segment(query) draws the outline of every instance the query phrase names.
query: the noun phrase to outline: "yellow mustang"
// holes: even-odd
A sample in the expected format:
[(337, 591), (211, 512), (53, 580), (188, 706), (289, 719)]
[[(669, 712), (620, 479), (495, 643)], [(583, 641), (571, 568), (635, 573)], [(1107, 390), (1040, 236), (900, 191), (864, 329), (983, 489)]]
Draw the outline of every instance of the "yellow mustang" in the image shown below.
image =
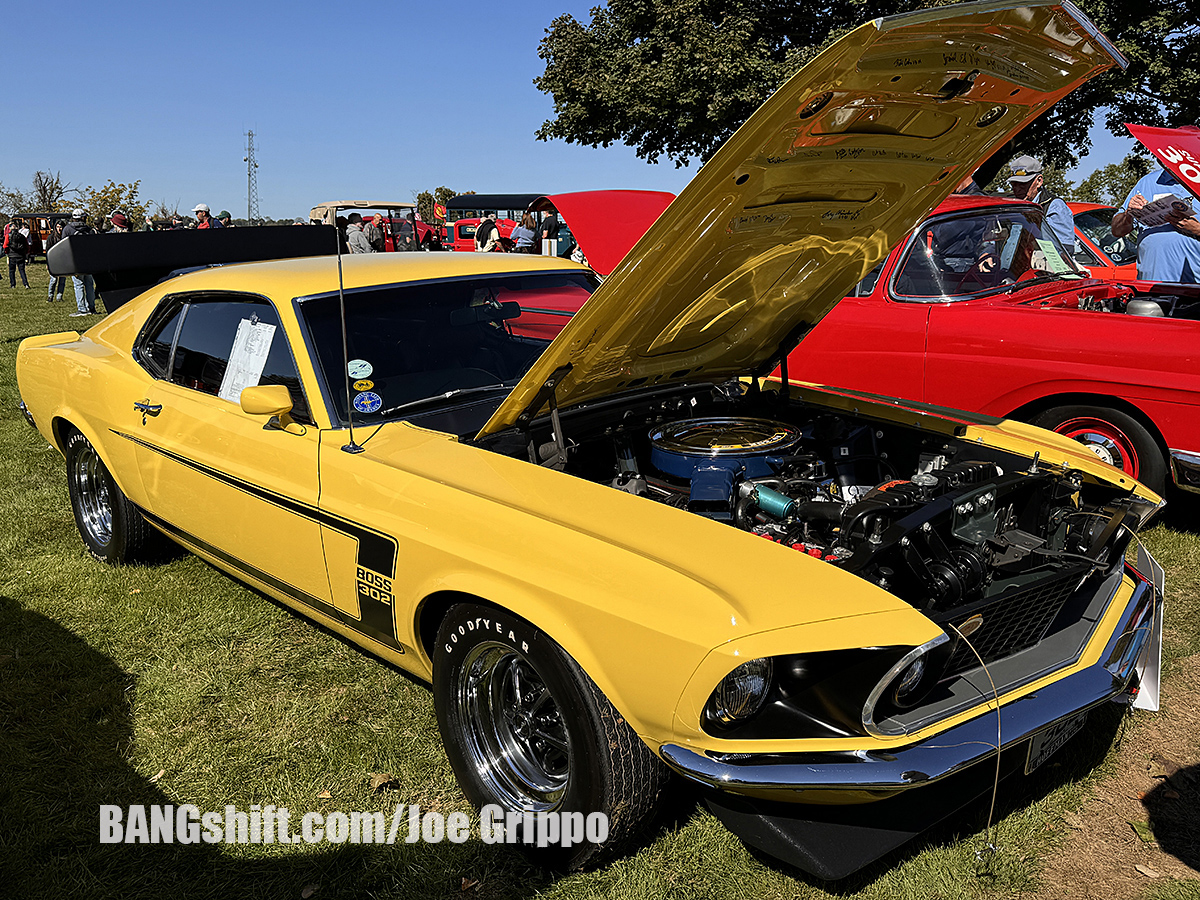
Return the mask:
[[(1102, 703), (1153, 693), (1161, 587), (1153, 561), (1124, 562), (1132, 535), (1160, 505), (1158, 497), (1067, 439), (1024, 425), (767, 377), (822, 315), (999, 143), (1119, 54), (1068, 3), (976, 4), (875, 21), (848, 35), (781, 88), (705, 167), (601, 287), (587, 268), (538, 255), (420, 254), (312, 258), (211, 268), (162, 281), (88, 331), (26, 339), (16, 365), (28, 417), (63, 456), (78, 529), (94, 557), (116, 564), (139, 560), (159, 533), (432, 684), (440, 728), (459, 783), (471, 801), (515, 811), (606, 812), (609, 841), (560, 849), (557, 864), (589, 865), (627, 844), (653, 812), (670, 771), (697, 782), (712, 810), (748, 843), (825, 877), (847, 875), (990, 786), (998, 754), (1014, 769), (1034, 769)], [(588, 299), (551, 345), (521, 335), (522, 316)]]

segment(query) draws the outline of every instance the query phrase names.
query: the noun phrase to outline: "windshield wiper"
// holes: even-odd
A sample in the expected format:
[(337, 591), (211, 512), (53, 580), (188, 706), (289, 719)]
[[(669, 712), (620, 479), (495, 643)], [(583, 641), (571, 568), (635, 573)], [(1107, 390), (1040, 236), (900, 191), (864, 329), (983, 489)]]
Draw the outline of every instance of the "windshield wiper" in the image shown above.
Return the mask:
[(495, 384), (455, 389), (404, 403), (379, 412), (379, 417), (385, 417), (409, 409), (440, 403), (456, 397), (485, 392), (494, 392), (498, 390), (511, 390), (512, 386), (504, 383)]

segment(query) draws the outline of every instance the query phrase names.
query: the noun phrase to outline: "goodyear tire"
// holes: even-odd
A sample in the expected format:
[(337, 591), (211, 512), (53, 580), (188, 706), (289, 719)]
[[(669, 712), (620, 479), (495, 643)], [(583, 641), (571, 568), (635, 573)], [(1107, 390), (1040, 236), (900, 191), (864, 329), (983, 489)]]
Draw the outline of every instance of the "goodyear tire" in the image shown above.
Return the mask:
[(73, 430), (67, 439), (65, 452), (69, 495), (77, 527), (90, 555), (113, 566), (144, 561), (153, 542), (152, 530), (138, 510), (119, 489), (97, 452), (83, 434)]
[(1167, 466), (1164, 454), (1146, 428), (1126, 413), (1110, 408), (1083, 406), (1063, 406), (1047, 410), (1033, 419), (1032, 424), (1051, 430), (1080, 442), (1090, 449), (1101, 459), (1140, 481), (1161, 495), (1166, 489)]
[(529, 623), (502, 610), (472, 603), (452, 606), (440, 626), (434, 656), (434, 699), (441, 735), (458, 782), (477, 809), (493, 803), (507, 812), (607, 814), (609, 835), (603, 843), (582, 842), (571, 846), (533, 847), (519, 835), (516, 840), (543, 865), (570, 870), (593, 866), (623, 850), (642, 830), (655, 811), (668, 778), (666, 767), (641, 741), (587, 675), (560, 646)]

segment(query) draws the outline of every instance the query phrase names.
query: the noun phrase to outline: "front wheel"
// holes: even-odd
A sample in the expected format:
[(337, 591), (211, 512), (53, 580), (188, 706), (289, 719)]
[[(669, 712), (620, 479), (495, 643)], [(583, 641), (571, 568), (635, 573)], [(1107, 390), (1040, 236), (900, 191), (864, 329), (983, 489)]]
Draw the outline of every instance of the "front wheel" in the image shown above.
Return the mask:
[(1051, 430), (1084, 444), (1101, 460), (1121, 470), (1161, 495), (1165, 491), (1167, 470), (1165, 457), (1152, 436), (1142, 424), (1123, 412), (1109, 408), (1082, 406), (1063, 406), (1047, 410), (1033, 419), (1032, 424)]
[(464, 602), (451, 608), (440, 626), (434, 656), (434, 702), (443, 743), (461, 788), (477, 809), (492, 803), (511, 813), (605, 813), (608, 818), (608, 836), (605, 842), (536, 848), (517, 838), (546, 865), (573, 870), (593, 865), (623, 850), (653, 815), (668, 777), (666, 768), (632, 730), (588, 676), (558, 644), (532, 625), (502, 610)]
[(152, 530), (134, 504), (122, 493), (95, 449), (83, 434), (73, 430), (67, 440), (65, 450), (69, 496), (78, 530), (90, 554), (100, 561), (115, 565), (146, 561), (153, 541)]

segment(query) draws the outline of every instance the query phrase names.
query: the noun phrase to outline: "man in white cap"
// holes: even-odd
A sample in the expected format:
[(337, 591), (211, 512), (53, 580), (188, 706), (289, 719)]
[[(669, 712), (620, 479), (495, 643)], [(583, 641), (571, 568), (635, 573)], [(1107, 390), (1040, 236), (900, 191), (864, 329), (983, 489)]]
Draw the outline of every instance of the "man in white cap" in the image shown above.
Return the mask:
[(213, 218), (210, 213), (210, 209), (207, 204), (201, 203), (192, 208), (197, 220), (197, 229), (219, 228), (223, 227), (222, 223), (217, 219)]
[(1014, 197), (1040, 204), (1044, 210), (1047, 225), (1068, 253), (1073, 254), (1075, 238), (1075, 233), (1073, 217), (1069, 208), (1064, 200), (1043, 190), (1043, 167), (1041, 161), (1029, 155), (1020, 155), (1010, 162), (1011, 173), (1008, 179), (1012, 188)]
[[(77, 304), (77, 312), (70, 314), (71, 318), (96, 314), (95, 297), (95, 284), (92, 275), (84, 273), (71, 275)], [(73, 210), (71, 221), (63, 230), (63, 237), (68, 238), (75, 235), (92, 234), (93, 230), (86, 222), (85, 212), (81, 207)]]

